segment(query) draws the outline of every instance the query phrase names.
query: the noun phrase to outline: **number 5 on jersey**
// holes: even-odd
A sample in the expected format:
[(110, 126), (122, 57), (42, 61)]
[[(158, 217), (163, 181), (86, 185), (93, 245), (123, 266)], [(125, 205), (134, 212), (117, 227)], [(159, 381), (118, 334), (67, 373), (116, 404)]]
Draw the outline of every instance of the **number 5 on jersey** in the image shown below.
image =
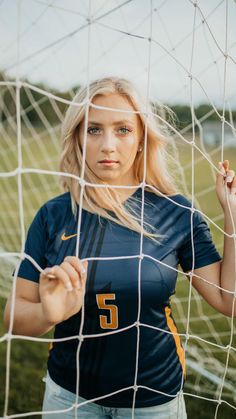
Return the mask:
[(99, 316), (100, 320), (100, 327), (103, 329), (117, 329), (118, 327), (118, 308), (116, 305), (110, 304), (105, 300), (115, 300), (115, 294), (97, 294), (96, 296), (97, 304), (99, 309), (107, 310), (108, 311), (107, 315), (101, 315)]

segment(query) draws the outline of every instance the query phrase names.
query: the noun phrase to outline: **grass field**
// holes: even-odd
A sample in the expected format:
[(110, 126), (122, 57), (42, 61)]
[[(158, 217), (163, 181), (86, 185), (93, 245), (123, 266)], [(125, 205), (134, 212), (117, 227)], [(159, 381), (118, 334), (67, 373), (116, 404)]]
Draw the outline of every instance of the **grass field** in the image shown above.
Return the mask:
[[(10, 382), (9, 405), (8, 415), (27, 412), (40, 411), (44, 385), (42, 381), (45, 371), (48, 348), (46, 343), (31, 342), (13, 339), (11, 343)], [(218, 314), (212, 309), (194, 292), (192, 296), (189, 330), (190, 335), (200, 336), (210, 342), (206, 344), (197, 339), (191, 338), (187, 347), (187, 356), (194, 360), (217, 377), (222, 378), (226, 361), (227, 351), (210, 344), (226, 346), (230, 343), (230, 319)], [(21, 247), (21, 231), (19, 215), (19, 199), (17, 191), (20, 184), (17, 175), (0, 179), (1, 212), (0, 231), (0, 251), (19, 252)], [(189, 418), (209, 419), (214, 417), (220, 386), (214, 384), (197, 371), (188, 368), (188, 374), (185, 388), (185, 392), (211, 399), (211, 401), (202, 400), (192, 396), (186, 396), (187, 407)], [(33, 139), (26, 131), (22, 144), (22, 154), (23, 168), (37, 168), (49, 170), (57, 170), (58, 153), (59, 149), (58, 131), (51, 136), (43, 136), (40, 132)], [(194, 161), (194, 195), (197, 203), (203, 212), (222, 229), (223, 225), (220, 206), (215, 199), (214, 182), (209, 163), (196, 150)], [(51, 175), (23, 174), (21, 178), (22, 182), (24, 218), (24, 228), (27, 229), (38, 207), (48, 199), (60, 193), (57, 177)], [(176, 295), (173, 299), (173, 309), (179, 332), (184, 333), (186, 329), (186, 320), (189, 288), (188, 281), (180, 275)], [(182, 190), (191, 192), (192, 163), (191, 147), (183, 145), (180, 141), (176, 140), (177, 150), (181, 165), (184, 169), (184, 177), (182, 177), (177, 165), (173, 163), (174, 174)], [(10, 131), (8, 137), (5, 141), (0, 166), (0, 172), (9, 172), (15, 170), (18, 165), (16, 139)], [(12, 279), (11, 274), (15, 260), (1, 258), (0, 287), (0, 309), (1, 319), (7, 295), (11, 287)], [(0, 360), (0, 414), (3, 414), (5, 391), (6, 353), (7, 343), (3, 338), (5, 332), (1, 323)], [(236, 350), (231, 350), (226, 378), (227, 383), (235, 388), (236, 384)], [(223, 402), (219, 408), (218, 417), (224, 419), (234, 417), (236, 411)], [(222, 399), (228, 402), (236, 407), (235, 392), (226, 387), (223, 390)], [(221, 253), (223, 234), (211, 224), (213, 239)], [(232, 167), (236, 167), (236, 148), (234, 149), (225, 149), (224, 157), (230, 159)], [(221, 158), (219, 151), (208, 149), (215, 166)], [(231, 344), (236, 349), (236, 338)], [(172, 149), (172, 155), (176, 156)]]

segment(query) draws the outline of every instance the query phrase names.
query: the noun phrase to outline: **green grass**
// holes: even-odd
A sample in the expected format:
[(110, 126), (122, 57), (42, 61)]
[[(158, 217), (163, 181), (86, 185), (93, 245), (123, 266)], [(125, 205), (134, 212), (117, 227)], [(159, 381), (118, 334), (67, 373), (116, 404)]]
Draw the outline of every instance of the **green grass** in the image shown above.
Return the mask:
[[(10, 383), (9, 404), (8, 414), (14, 414), (41, 410), (44, 385), (42, 379), (45, 374), (48, 349), (48, 343), (30, 342), (22, 340), (13, 339), (11, 343)], [(11, 252), (20, 251), (21, 243), (21, 233), (17, 190), (19, 185), (17, 176), (5, 178), (0, 178), (0, 191), (2, 210), (0, 217), (0, 249)], [(209, 342), (222, 344), (226, 346), (229, 342), (230, 322), (223, 316), (210, 320), (217, 313), (193, 293), (191, 305), (189, 333), (193, 335), (203, 334)], [(22, 176), (24, 224), (26, 230), (37, 209), (43, 202), (60, 193), (57, 177), (48, 175), (26, 174)], [(51, 137), (31, 138), (26, 131), (22, 149), (23, 167), (58, 170), (57, 163), (59, 159), (59, 144)], [(196, 151), (194, 169), (195, 175), (194, 190), (197, 201), (204, 213), (212, 219), (220, 215), (221, 211), (213, 190), (201, 195), (202, 191), (214, 185), (212, 174), (208, 164), (204, 159), (199, 161), (201, 154)], [(178, 283), (176, 296), (181, 299), (187, 299), (181, 302), (182, 313), (179, 309), (179, 305), (174, 297), (173, 301), (173, 309), (179, 332), (183, 334), (186, 330), (187, 300), (189, 289), (188, 281), (181, 276)], [(211, 401), (206, 401), (195, 397), (187, 396), (186, 401), (189, 418), (204, 419), (214, 418), (216, 403)], [(213, 399), (217, 397), (217, 388), (189, 369), (185, 391), (189, 393), (193, 393), (190, 387), (191, 383), (195, 385), (194, 393)], [(215, 361), (215, 373), (222, 377), (217, 368), (217, 362), (226, 363), (226, 351), (216, 351), (214, 347), (208, 344), (202, 345), (200, 341), (190, 339), (189, 345), (193, 345), (203, 359), (208, 359), (208, 350)], [(0, 161), (0, 172), (14, 170), (18, 165), (16, 141), (12, 135), (12, 140), (5, 143), (4, 156)], [(191, 163), (191, 148), (177, 143), (180, 161), (185, 170), (185, 177), (186, 185), (190, 193), (192, 172)], [(5, 391), (6, 351), (7, 342), (3, 340), (0, 344), (0, 415), (3, 414)], [(11, 281), (11, 269), (1, 260), (0, 285), (0, 295), (7, 297), (10, 287), (5, 285)], [(227, 419), (234, 416), (235, 411), (224, 403), (219, 407), (218, 418)], [(211, 226), (213, 239), (221, 253), (223, 236), (217, 228)], [(236, 167), (236, 149), (226, 149), (224, 157), (230, 159), (232, 167)], [(222, 398), (235, 406), (232, 395), (225, 390)], [(212, 155), (212, 160), (216, 166), (221, 157), (219, 152)], [(0, 314), (2, 318), (6, 298), (0, 298)], [(235, 359), (231, 354), (228, 367), (235, 371)], [(231, 373), (225, 378), (236, 386), (235, 374)], [(223, 228), (222, 218), (215, 222)], [(176, 171), (175, 175), (181, 185), (182, 181)], [(1, 324), (0, 331), (2, 337), (5, 332)], [(236, 338), (231, 344), (236, 348)], [(214, 150), (209, 149), (209, 154)], [(216, 336), (212, 331), (216, 330)], [(219, 336), (223, 331), (224, 335)], [(197, 384), (199, 389), (197, 393)]]
[[(45, 368), (48, 350), (48, 344), (46, 343), (33, 342), (14, 339), (11, 341), (10, 364), (10, 389), (9, 396), (8, 415), (27, 412), (40, 411), (43, 397), (44, 385), (42, 379), (45, 374)], [(0, 374), (1, 378), (0, 383), (0, 413), (2, 417), (5, 402), (7, 353), (7, 347), (8, 343), (5, 341), (0, 344)], [(5, 302), (1, 297), (0, 302), (0, 310), (2, 315)], [(6, 332), (1, 324), (0, 330), (1, 336)], [(39, 418), (42, 416), (29, 416)]]

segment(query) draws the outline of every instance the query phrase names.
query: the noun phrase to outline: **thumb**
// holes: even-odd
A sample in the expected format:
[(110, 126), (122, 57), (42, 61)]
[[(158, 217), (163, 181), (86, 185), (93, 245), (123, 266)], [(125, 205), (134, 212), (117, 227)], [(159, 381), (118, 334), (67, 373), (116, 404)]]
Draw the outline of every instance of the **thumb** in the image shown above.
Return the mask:
[(40, 276), (42, 280), (49, 279), (55, 279), (56, 277), (53, 272), (53, 269), (51, 268), (46, 268), (41, 272)]
[(85, 261), (82, 261), (82, 263), (84, 270), (81, 274), (81, 279), (82, 287), (84, 290), (86, 282), (87, 278), (88, 265), (88, 261), (87, 260), (83, 260)]
[(222, 164), (225, 170), (226, 173), (229, 169), (229, 160), (224, 160)]
[(216, 175), (216, 186), (219, 187), (223, 186), (224, 185), (226, 170), (225, 172), (225, 168), (222, 162), (219, 162), (218, 165), (220, 172), (218, 171)]
[(88, 262), (89, 261), (86, 260), (82, 261), (83, 266), (86, 271), (87, 271), (88, 267)]

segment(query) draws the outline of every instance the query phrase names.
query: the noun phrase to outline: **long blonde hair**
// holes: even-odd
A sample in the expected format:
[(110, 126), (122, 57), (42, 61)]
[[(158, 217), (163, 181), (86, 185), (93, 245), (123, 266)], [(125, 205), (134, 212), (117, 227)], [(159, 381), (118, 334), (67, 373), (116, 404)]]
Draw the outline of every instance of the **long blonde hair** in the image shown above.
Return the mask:
[[(106, 96), (112, 94), (118, 94), (126, 98), (137, 112), (143, 127), (143, 132), (146, 123), (147, 136), (146, 153), (147, 160), (145, 184), (155, 187), (158, 195), (158, 190), (165, 195), (172, 195), (176, 193), (176, 188), (174, 182), (169, 173), (167, 166), (167, 156), (166, 149), (167, 137), (163, 129), (153, 114), (153, 110), (150, 103), (148, 106), (131, 82), (122, 78), (109, 77), (96, 80), (87, 87), (81, 88), (74, 98), (72, 104), (68, 107), (62, 127), (62, 152), (60, 164), (60, 171), (79, 176), (81, 175), (83, 152), (80, 145), (79, 136), (79, 126), (85, 117), (86, 109), (95, 97), (99, 95)], [(140, 219), (132, 204), (132, 198), (124, 205), (119, 197), (117, 189), (105, 186), (97, 188), (86, 185), (84, 189), (83, 198), (86, 208), (90, 211), (137, 232), (141, 233)], [(80, 184), (78, 180), (72, 177), (66, 177), (62, 176), (61, 182), (65, 191), (70, 191), (73, 204), (78, 204), (80, 195)], [(144, 165), (144, 152), (138, 152), (134, 162), (134, 174), (137, 185), (143, 181)], [(90, 170), (85, 161), (85, 167), (84, 180), (89, 183), (107, 185)], [(144, 227), (143, 234), (149, 238), (153, 238), (157, 235), (151, 231), (150, 224), (144, 222)], [(112, 212), (106, 209), (112, 207)], [(144, 119), (148, 113), (148, 119)]]

